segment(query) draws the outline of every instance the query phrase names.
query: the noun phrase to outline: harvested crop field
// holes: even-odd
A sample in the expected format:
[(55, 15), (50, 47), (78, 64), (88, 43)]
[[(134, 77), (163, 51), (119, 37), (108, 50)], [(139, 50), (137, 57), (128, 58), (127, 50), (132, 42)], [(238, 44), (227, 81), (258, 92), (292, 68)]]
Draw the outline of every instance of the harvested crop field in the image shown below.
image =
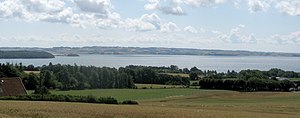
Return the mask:
[[(141, 104), (137, 105), (113, 105), (99, 104), (77, 103), (55, 102), (17, 101), (0, 101), (0, 117), (77, 117), (131, 117), (135, 118), (148, 117), (162, 118), (175, 117), (181, 118), (185, 117), (198, 118), (242, 118), (251, 118), (255, 117), (262, 118), (300, 118), (300, 93), (292, 92), (257, 92), (245, 93), (232, 91), (216, 90), (183, 89), (149, 89), (145, 90), (131, 89), (106, 89), (98, 90), (90, 90), (66, 91), (62, 94), (80, 95), (78, 94), (88, 92), (97, 96), (102, 96), (99, 94), (103, 93), (107, 96), (115, 97), (120, 100), (123, 100), (127, 98), (131, 98), (136, 100)], [(53, 94), (61, 94), (63, 93), (52, 91)], [(140, 97), (137, 95), (145, 95), (144, 97)]]
[(0, 101), (0, 117), (73, 117), (71, 118), (80, 117), (85, 117), (89, 118), (94, 117), (112, 117), (116, 118), (121, 117), (134, 117), (138, 118), (145, 117), (158, 117), (162, 118), (175, 117), (181, 118), (185, 117), (200, 118), (211, 118), (209, 117), (215, 118), (234, 117), (238, 118), (242, 117), (249, 118), (258, 117), (269, 118), (292, 117), (296, 118), (296, 115), (287, 114), (283, 114), (277, 113), (279, 114), (269, 113), (260, 113), (236, 111), (209, 110), (207, 110), (204, 108), (195, 109), (187, 108), (172, 108), (166, 107), (144, 106), (139, 106), (117, 105), (104, 105), (96, 104), (74, 103), (47, 102), (16, 101)]

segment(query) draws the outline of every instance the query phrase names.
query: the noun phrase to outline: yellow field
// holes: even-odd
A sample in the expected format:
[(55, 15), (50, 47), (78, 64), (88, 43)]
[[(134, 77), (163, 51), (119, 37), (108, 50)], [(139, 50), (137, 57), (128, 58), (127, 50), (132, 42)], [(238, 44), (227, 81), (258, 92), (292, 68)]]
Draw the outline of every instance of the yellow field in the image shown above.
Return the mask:
[(147, 89), (151, 88), (155, 89), (170, 88), (183, 88), (186, 86), (180, 85), (168, 85), (154, 84), (135, 84), (138, 89), (142, 89), (145, 88)]
[(164, 74), (175, 76), (188, 77), (189, 77), (189, 74), (175, 73), (161, 73)]
[(28, 74), (30, 73), (39, 74), (40, 74), (40, 71), (23, 71)]
[[(131, 106), (129, 105), (107, 105), (99, 104), (77, 103), (53, 102), (20, 101), (0, 101), (0, 117), (69, 117), (73, 118), (80, 117), (88, 117), (86, 118), (95, 117), (125, 117), (142, 118), (146, 117), (157, 118), (168, 118), (173, 117), (182, 118), (186, 117), (197, 118), (300, 118), (300, 93), (292, 92), (246, 92), (244, 93), (232, 91), (216, 90), (183, 89), (151, 89), (141, 90), (137, 89), (125, 90), (127, 89), (113, 90), (107, 89), (108, 93), (106, 95), (111, 94), (111, 96), (124, 97), (124, 96), (116, 96), (115, 93), (120, 94), (122, 90), (124, 95), (126, 92), (131, 93), (132, 96), (135, 96), (134, 91), (139, 91), (139, 95), (145, 95), (150, 92), (157, 91), (158, 93), (163, 93), (166, 95), (173, 90), (178, 91), (178, 95), (173, 93), (165, 97), (155, 96), (138, 100), (140, 104)], [(63, 94), (78, 94), (73, 91), (67, 91)], [(91, 92), (102, 92), (106, 90), (89, 91)], [(87, 92), (87, 90), (79, 91), (79, 93)], [(182, 94), (182, 92), (187, 92), (192, 91), (187, 94)], [(130, 94), (127, 95), (129, 98)]]
[(90, 118), (94, 117), (97, 118), (101, 117), (110, 118), (112, 117), (117, 118), (125, 117), (142, 118), (146, 117), (151, 118), (168, 118), (173, 117), (182, 118), (186, 117), (195, 118), (250, 118), (258, 117), (265, 118), (282, 118), (284, 117), (299, 118), (299, 115), (292, 114), (270, 113), (264, 112), (262, 111), (257, 113), (253, 112), (242, 111), (216, 110), (206, 109), (205, 107), (201, 108), (175, 108), (159, 106), (147, 106), (141, 105), (137, 106), (119, 105), (105, 105), (97, 104), (75, 103), (46, 102), (19, 101), (0, 101), (0, 117), (62, 117), (67, 117), (74, 118), (83, 117)]

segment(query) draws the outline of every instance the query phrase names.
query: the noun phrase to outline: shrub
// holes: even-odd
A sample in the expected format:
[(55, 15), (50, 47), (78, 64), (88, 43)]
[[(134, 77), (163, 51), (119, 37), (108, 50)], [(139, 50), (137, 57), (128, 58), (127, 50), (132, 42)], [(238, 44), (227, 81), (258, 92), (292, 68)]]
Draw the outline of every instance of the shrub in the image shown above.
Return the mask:
[(86, 98), (86, 102), (89, 103), (96, 103), (97, 102), (97, 98), (91, 95), (88, 95)]
[(142, 89), (147, 89), (147, 87), (142, 87)]
[(50, 92), (47, 87), (43, 86), (41, 87), (37, 87), (34, 92), (34, 94), (50, 94)]
[(122, 104), (135, 105), (139, 104), (138, 103), (138, 102), (130, 100), (126, 100), (121, 103)]
[(81, 96), (63, 95), (48, 95), (50, 94), (44, 95), (36, 94), (32, 94), (32, 95), (14, 96), (8, 96), (0, 97), (0, 100), (22, 100), (39, 101), (50, 101), (67, 102), (76, 102), (91, 103), (95, 103), (112, 104), (118, 104), (118, 102), (115, 98), (111, 97), (103, 97), (97, 98), (91, 95), (87, 96)]
[(193, 86), (199, 86), (199, 83), (198, 82), (194, 82), (190, 85)]
[(118, 104), (118, 102), (115, 98), (111, 97), (105, 97), (107, 98), (98, 99), (98, 102), (106, 104)]

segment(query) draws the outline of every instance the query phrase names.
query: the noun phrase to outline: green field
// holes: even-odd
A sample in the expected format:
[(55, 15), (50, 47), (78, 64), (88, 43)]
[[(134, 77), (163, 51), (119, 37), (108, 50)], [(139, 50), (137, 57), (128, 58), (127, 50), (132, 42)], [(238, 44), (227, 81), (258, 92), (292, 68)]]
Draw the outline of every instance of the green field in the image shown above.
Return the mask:
[(189, 77), (189, 74), (175, 73), (161, 73), (164, 74), (175, 76), (188, 77)]
[(300, 81), (300, 78), (289, 78), (290, 81)]
[[(179, 89), (100, 89), (84, 90), (80, 90), (60, 91), (51, 91), (52, 94), (55, 94), (82, 95), (84, 96), (91, 95), (98, 97), (106, 97), (110, 96), (115, 98), (119, 100), (148, 100), (160, 98), (164, 98), (172, 96), (186, 96), (195, 94), (199, 93), (199, 89), (181, 89), (177, 88)], [(203, 91), (201, 92), (205, 92), (207, 91)]]
[[(59, 110), (53, 109), (59, 106), (65, 109), (61, 111), (71, 112), (70, 116), (75, 117), (82, 117), (87, 114), (87, 117), (94, 117), (98, 116), (107, 117), (116, 117), (114, 116), (123, 117), (201, 117), (205, 118), (208, 117), (224, 117), (235, 118), (246, 117), (250, 118), (254, 117), (269, 118), (276, 118), (287, 117), (296, 118), (300, 117), (300, 92), (241, 92), (221, 90), (205, 90), (199, 89), (177, 88), (171, 89), (106, 89), (84, 90), (62, 91), (51, 91), (52, 94), (86, 95), (92, 95), (100, 97), (112, 96), (122, 101), (127, 99), (136, 100), (140, 103), (136, 106), (118, 105), (102, 105), (94, 104), (72, 103), (41, 102), (28, 102), (6, 101), (0, 101), (0, 115), (9, 116), (27, 115), (29, 116), (36, 115), (44, 117), (51, 115), (59, 117), (65, 117), (65, 114)], [(26, 110), (19, 108), (27, 105), (30, 106), (30, 110)], [(43, 107), (35, 106), (42, 104), (49, 107)], [(10, 112), (6, 109), (3, 108), (10, 108)], [(78, 111), (77, 107), (82, 110)]]
[(186, 86), (182, 85), (168, 85), (154, 84), (135, 84), (138, 89), (146, 89), (144, 88), (149, 89), (149, 88), (156, 89), (171, 88), (183, 88)]

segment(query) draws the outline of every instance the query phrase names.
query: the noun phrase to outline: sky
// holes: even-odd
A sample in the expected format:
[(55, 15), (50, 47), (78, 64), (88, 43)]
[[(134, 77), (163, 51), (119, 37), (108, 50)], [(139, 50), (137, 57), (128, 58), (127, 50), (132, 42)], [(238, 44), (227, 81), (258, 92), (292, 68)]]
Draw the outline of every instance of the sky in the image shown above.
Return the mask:
[(270, 52), (293, 52), (300, 53), (300, 0), (0, 0), (0, 47), (55, 47), (66, 46), (71, 47), (94, 46), (111, 46), (134, 47), (162, 47), (185, 48), (210, 49), (235, 50), (265, 51)]

